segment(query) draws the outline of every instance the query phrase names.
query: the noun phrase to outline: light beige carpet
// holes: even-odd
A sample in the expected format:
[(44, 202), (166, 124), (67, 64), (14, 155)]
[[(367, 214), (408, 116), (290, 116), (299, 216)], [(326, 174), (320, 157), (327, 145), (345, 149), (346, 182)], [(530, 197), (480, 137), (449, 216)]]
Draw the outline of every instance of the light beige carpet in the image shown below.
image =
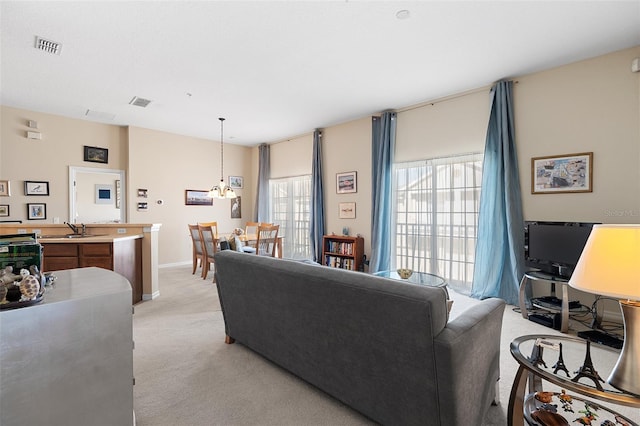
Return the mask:
[[(224, 325), (215, 287), (211, 280), (203, 280), (197, 275), (192, 275), (190, 265), (159, 269), (160, 297), (136, 305), (134, 319), (134, 373), (136, 381), (134, 388), (134, 406), (138, 426), (271, 425), (372, 425), (371, 421), (343, 404), (249, 350), (240, 344), (228, 345), (224, 343)], [(490, 409), (484, 425), (505, 425), (509, 393), (517, 366), (509, 352), (509, 343), (517, 336), (540, 333), (562, 334), (526, 320), (506, 306), (502, 338), (500, 396), (501, 404)], [(453, 317), (477, 301), (451, 291), (451, 297), (455, 300), (452, 311)], [(621, 412), (640, 423), (640, 410), (622, 407)], [(618, 354), (611, 350), (611, 358), (616, 359)]]

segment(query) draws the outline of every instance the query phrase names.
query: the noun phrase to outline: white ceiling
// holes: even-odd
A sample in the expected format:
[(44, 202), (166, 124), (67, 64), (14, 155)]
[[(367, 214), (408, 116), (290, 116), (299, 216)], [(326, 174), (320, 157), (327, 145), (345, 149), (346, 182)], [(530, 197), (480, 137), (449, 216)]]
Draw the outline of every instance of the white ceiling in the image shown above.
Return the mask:
[[(8, 106), (119, 125), (131, 125), (219, 141), (220, 129), (218, 117), (225, 117), (225, 142), (248, 145), (282, 140), (388, 109), (396, 109), (481, 87), (505, 77), (515, 77), (619, 50), (640, 44), (640, 1), (417, 1), (279, 1), (174, 1), (38, 2), (1, 0), (1, 104)], [(63, 45), (60, 56), (34, 49), (36, 35)], [(135, 95), (153, 101), (146, 109), (128, 104)], [(410, 12), (409, 19), (397, 19), (396, 12), (404, 9)], [(104, 118), (87, 118), (87, 109)]]

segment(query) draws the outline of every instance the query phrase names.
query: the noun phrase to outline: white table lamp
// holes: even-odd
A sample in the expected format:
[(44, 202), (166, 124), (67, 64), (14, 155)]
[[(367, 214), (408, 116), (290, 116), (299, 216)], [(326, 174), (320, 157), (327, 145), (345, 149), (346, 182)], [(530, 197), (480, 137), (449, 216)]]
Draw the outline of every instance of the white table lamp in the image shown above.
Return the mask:
[(618, 360), (607, 381), (617, 389), (640, 396), (640, 224), (622, 225), (603, 224), (594, 226), (569, 282), (570, 286), (583, 291), (612, 297), (619, 298), (624, 322), (624, 343)]

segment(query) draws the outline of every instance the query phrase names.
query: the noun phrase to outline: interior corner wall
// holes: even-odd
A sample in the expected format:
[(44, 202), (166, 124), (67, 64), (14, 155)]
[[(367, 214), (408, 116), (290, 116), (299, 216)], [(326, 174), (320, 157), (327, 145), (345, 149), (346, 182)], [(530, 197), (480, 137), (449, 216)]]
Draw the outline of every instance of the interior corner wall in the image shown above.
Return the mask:
[[(213, 206), (185, 205), (185, 193), (186, 189), (207, 191), (220, 181), (220, 146), (219, 142), (134, 127), (129, 127), (129, 134), (129, 217), (131, 223), (161, 223), (159, 251), (159, 265), (170, 265), (191, 260), (191, 240), (187, 225), (201, 222), (218, 221), (218, 232), (229, 232), (238, 227), (244, 228), (244, 223), (251, 218), (254, 194), (252, 174), (250, 168), (251, 161), (250, 148), (242, 146), (226, 144), (224, 152), (224, 179), (228, 183), (228, 175), (243, 176), (243, 188), (235, 191), (241, 198), (241, 219), (231, 219), (231, 199), (213, 199)], [(147, 189), (147, 198), (137, 197), (138, 189)], [(137, 204), (147, 202), (147, 210), (139, 210)]]
[[(640, 223), (640, 73), (631, 73), (631, 61), (640, 56), (640, 47), (636, 47), (518, 78), (514, 93), (517, 147), (525, 220), (586, 221), (608, 223)], [(531, 158), (593, 151), (593, 193), (572, 193), (531, 194)]]

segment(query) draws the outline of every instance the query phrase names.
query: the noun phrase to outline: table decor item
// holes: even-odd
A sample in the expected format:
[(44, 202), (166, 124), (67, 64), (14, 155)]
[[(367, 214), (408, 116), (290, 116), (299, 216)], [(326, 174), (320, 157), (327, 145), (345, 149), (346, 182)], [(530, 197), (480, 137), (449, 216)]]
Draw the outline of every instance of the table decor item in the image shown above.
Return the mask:
[(412, 275), (413, 271), (411, 269), (405, 268), (400, 268), (396, 270), (398, 271), (397, 272), (400, 277), (404, 279), (408, 279)]

